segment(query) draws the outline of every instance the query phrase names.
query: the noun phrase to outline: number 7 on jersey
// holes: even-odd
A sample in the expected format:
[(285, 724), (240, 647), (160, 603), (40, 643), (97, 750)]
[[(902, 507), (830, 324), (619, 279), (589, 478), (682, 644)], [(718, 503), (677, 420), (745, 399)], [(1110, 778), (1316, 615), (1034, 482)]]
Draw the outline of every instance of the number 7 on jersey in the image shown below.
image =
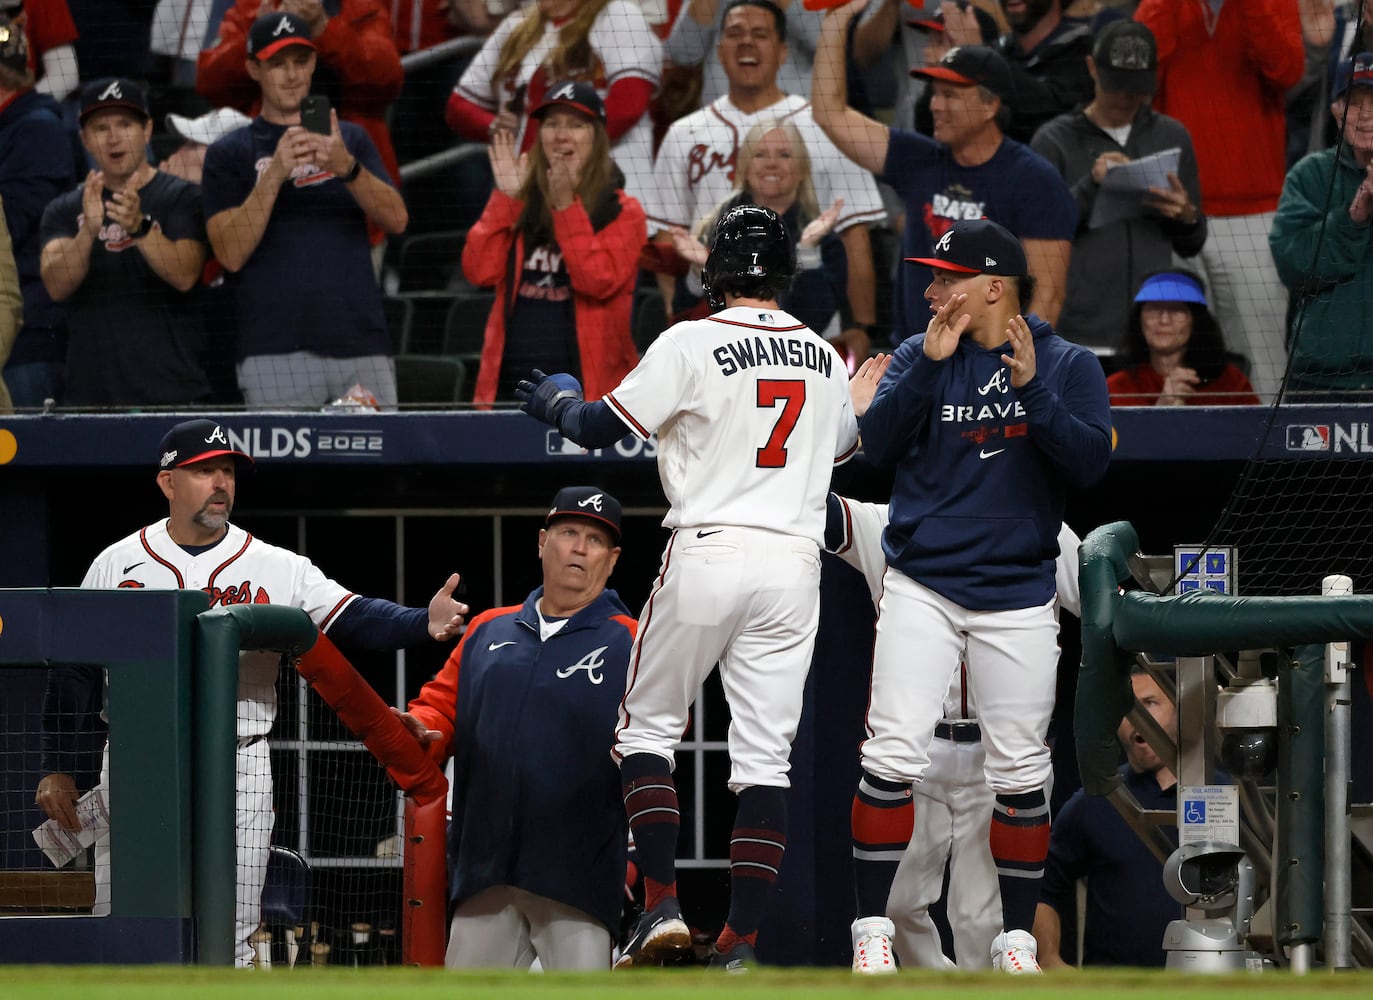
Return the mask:
[(804, 380), (760, 379), (757, 384), (757, 404), (759, 408), (775, 408), (779, 402), (783, 404), (779, 416), (765, 445), (756, 452), (756, 464), (758, 468), (785, 468), (788, 455), (786, 443), (797, 423), (806, 399), (806, 384)]

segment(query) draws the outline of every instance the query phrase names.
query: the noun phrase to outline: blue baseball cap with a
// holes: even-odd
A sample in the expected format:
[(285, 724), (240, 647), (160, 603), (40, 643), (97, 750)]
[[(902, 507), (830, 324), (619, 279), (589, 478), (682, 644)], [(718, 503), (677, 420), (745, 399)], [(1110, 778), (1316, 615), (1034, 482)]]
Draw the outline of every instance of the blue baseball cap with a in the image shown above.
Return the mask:
[(561, 518), (574, 517), (590, 520), (609, 530), (614, 542), (618, 544), (621, 534), (621, 504), (617, 499), (602, 489), (592, 486), (571, 486), (559, 490), (553, 500), (545, 520), (546, 526)]
[(1173, 302), (1194, 303), (1204, 306), (1208, 305), (1202, 284), (1198, 278), (1185, 272), (1170, 271), (1152, 274), (1145, 279), (1134, 299), (1135, 303), (1158, 302)]
[(1352, 86), (1373, 87), (1373, 53), (1361, 52), (1351, 58), (1343, 61), (1338, 66), (1332, 91), (1332, 100), (1342, 98)]

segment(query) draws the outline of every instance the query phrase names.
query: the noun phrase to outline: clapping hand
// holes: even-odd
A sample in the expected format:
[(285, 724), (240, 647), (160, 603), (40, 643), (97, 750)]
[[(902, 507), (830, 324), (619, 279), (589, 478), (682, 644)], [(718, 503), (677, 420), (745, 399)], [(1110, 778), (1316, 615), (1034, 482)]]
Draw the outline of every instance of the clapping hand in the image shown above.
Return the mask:
[(958, 309), (962, 307), (969, 296), (965, 293), (958, 293), (951, 296), (947, 302), (936, 310), (927, 327), (923, 348), (926, 357), (934, 361), (941, 361), (951, 356), (956, 349), (959, 341), (971, 322), (971, 317), (967, 312), (957, 316)]
[(872, 357), (866, 358), (849, 381), (849, 391), (855, 416), (861, 418), (869, 407), (879, 384), (891, 362), (891, 355), (880, 353)]
[(831, 206), (806, 225), (798, 242), (798, 246), (802, 248), (814, 248), (831, 232), (837, 222), (843, 207), (843, 198), (838, 198)]
[(1007, 337), (1011, 345), (1012, 355), (1003, 354), (1000, 359), (1010, 367), (1012, 387), (1021, 388), (1032, 379), (1036, 372), (1036, 358), (1032, 332), (1022, 315), (1016, 315), (1012, 319), (1007, 330)]
[(1160, 396), (1154, 405), (1167, 406), (1185, 405), (1186, 397), (1192, 393), (1200, 383), (1200, 378), (1195, 370), (1187, 367), (1177, 367), (1165, 377)]
[(679, 226), (671, 226), (668, 231), (672, 239), (674, 249), (678, 255), (693, 265), (699, 267), (704, 265), (708, 257), (709, 252), (705, 245), (691, 235), (683, 228)]
[(516, 154), (515, 143), (515, 136), (512, 131), (500, 130), (493, 133), (488, 151), (496, 189), (511, 198), (518, 198), (528, 174), (528, 154)]

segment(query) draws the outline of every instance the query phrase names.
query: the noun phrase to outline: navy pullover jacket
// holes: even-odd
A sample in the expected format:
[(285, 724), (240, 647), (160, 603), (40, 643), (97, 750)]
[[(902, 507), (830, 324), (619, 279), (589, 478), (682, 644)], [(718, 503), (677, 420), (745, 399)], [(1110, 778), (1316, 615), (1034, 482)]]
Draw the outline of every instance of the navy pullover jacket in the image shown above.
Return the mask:
[(539, 587), (520, 606), (494, 609), (477, 617), (439, 675), (410, 706), (448, 712), (453, 722), (453, 811), (449, 831), (450, 902), (455, 905), (492, 886), (512, 886), (578, 908), (618, 933), (626, 870), (627, 832), (619, 771), (610, 754), (637, 624), (614, 591), (608, 589), (546, 641), (541, 641), (536, 603), (543, 591)]
[(923, 333), (900, 344), (861, 425), (863, 449), (871, 462), (897, 469), (883, 545), (889, 565), (965, 609), (983, 611), (1021, 609), (1045, 604), (1055, 596), (1055, 562), (1067, 488), (1086, 488), (1100, 479), (1109, 463), (1112, 438), (1108, 392), (1102, 366), (1090, 351), (1059, 338), (1044, 320), (1027, 316), (1034, 340), (1037, 374), (1017, 390), (1000, 354), (1011, 354), (1008, 343), (989, 351), (965, 335), (950, 358), (935, 363), (923, 354)]

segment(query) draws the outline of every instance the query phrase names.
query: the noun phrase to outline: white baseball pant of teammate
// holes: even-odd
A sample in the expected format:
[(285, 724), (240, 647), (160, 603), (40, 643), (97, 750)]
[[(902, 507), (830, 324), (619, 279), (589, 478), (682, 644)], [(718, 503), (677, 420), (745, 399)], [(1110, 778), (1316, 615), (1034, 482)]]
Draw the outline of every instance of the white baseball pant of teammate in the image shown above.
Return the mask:
[[(86, 589), (144, 588), (201, 590), (209, 594), (212, 607), (241, 603), (267, 603), (302, 608), (323, 631), (356, 596), (326, 576), (305, 557), (258, 540), (230, 523), (222, 540), (194, 556), (170, 540), (164, 520), (145, 527), (110, 546), (95, 559), (81, 584)], [(281, 656), (258, 650), (244, 653), (240, 657), (237, 710), (236, 795), (236, 963), (242, 967), (254, 964), (249, 937), (258, 927), (273, 824), (272, 781), (267, 735), (276, 714), (276, 680)], [(109, 833), (95, 842), (96, 916), (110, 913)], [(108, 790), (108, 751), (101, 781)]]
[(616, 757), (649, 752), (672, 762), (695, 695), (717, 662), (731, 715), (728, 737), (732, 791), (752, 786), (789, 787), (790, 747), (797, 730), (818, 620), (820, 548), (823, 544), (825, 499), (833, 466), (847, 460), (857, 448), (857, 429), (842, 359), (817, 335), (784, 311), (735, 306), (706, 319), (675, 324), (654, 342), (639, 364), (605, 400), (635, 435), (645, 440), (658, 430), (658, 468), (670, 509), (663, 525), (674, 530), (639, 625), (617, 734)]
[[(950, 965), (928, 908), (942, 895), (946, 864), (950, 881), (946, 907), (957, 967), (970, 970), (991, 968), (986, 944), (1002, 930), (1002, 914), (996, 867), (991, 854), (988, 833), (995, 797), (985, 778), (985, 753), (977, 726), (976, 709), (963, 667), (954, 678), (944, 702), (944, 717), (929, 748), (929, 767), (913, 788), (916, 799), (912, 837), (897, 869), (886, 910), (896, 929), (895, 951), (904, 965), (939, 969)], [(837, 497), (845, 512), (844, 541), (834, 553), (863, 574), (875, 606), (880, 602), (886, 562), (880, 539), (888, 519), (888, 506)], [(1077, 554), (1081, 539), (1064, 523), (1058, 537), (1060, 553), (1055, 567), (1059, 606), (1080, 615)]]

